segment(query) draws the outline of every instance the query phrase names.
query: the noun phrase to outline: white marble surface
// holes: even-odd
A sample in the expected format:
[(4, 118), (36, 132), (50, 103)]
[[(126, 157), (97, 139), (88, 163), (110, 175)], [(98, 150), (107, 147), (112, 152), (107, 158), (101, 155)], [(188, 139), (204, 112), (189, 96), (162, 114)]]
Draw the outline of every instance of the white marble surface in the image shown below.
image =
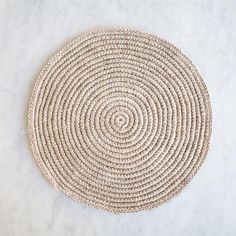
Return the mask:
[[(72, 0), (41, 0), (0, 0), (0, 7), (0, 236), (78, 235), (85, 236), (93, 235), (134, 236), (144, 235), (205, 236), (231, 236), (236, 235), (236, 111), (235, 107), (236, 99), (236, 0), (176, 0), (172, 1), (168, 0)], [(33, 160), (28, 143), (26, 124), (26, 114), (32, 85), (38, 73), (44, 64), (54, 53), (59, 48), (82, 32), (104, 26), (118, 26), (129, 27), (154, 33), (169, 40), (183, 50), (193, 61), (203, 76), (208, 87), (211, 98), (213, 111), (213, 131), (211, 145), (208, 157), (198, 174), (181, 194), (166, 204), (154, 210), (124, 215), (115, 215), (86, 207), (73, 201), (53, 188), (45, 181)]]

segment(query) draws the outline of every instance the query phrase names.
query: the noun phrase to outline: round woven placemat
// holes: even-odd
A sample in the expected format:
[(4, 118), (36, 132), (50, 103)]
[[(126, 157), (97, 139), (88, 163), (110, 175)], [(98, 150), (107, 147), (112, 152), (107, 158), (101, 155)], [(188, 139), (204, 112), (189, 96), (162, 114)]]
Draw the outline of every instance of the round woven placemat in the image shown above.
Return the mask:
[(201, 77), (189, 59), (171, 44), (153, 35), (132, 30), (122, 29), (102, 29), (83, 34), (59, 51), (45, 66), (37, 79), (32, 95), (29, 112), (29, 134), (34, 157), (43, 173), (51, 184), (74, 199), (94, 207), (114, 212), (132, 212), (156, 207), (176, 195), (193, 177), (205, 158), (208, 149), (211, 131), (211, 109), (207, 89)]

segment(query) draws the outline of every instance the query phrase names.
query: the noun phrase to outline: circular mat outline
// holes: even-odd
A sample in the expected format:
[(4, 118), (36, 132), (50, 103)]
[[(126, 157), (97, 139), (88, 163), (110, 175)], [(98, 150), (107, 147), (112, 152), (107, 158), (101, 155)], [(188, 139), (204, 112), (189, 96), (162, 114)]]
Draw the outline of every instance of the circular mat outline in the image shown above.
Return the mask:
[[(201, 75), (189, 57), (184, 54), (181, 50), (171, 43), (160, 37), (153, 34), (134, 29), (124, 28), (111, 27), (109, 28), (103, 28), (89, 31), (84, 33), (80, 33), (75, 39), (68, 42), (63, 46), (55, 53), (54, 51), (53, 56), (46, 63), (35, 81), (30, 99), (30, 103), (28, 113), (28, 133), (32, 150), (33, 156), (43, 175), (51, 185), (71, 198), (76, 201), (86, 205), (90, 207), (115, 213), (128, 213), (135, 212), (152, 209), (157, 207), (167, 202), (179, 194), (193, 178), (196, 174), (204, 162), (207, 156), (209, 149), (212, 131), (212, 111), (210, 98), (208, 90), (204, 81)], [(132, 32), (143, 36), (155, 38), (155, 39), (165, 43), (165, 45), (169, 46), (180, 53), (180, 54), (186, 61), (186, 63), (192, 67), (193, 71), (197, 76), (201, 83), (204, 89), (204, 94), (207, 99), (206, 104), (206, 108), (208, 112), (209, 116), (209, 123), (208, 125), (209, 131), (204, 141), (207, 142), (204, 154), (202, 154), (201, 160), (195, 170), (191, 172), (188, 178), (183, 182), (178, 184), (178, 188), (174, 188), (174, 191), (172, 190), (170, 195), (166, 196), (157, 202), (152, 202), (148, 205), (141, 205), (141, 206), (116, 208), (112, 209), (109, 205), (102, 205), (101, 203), (93, 202), (93, 200), (84, 200), (80, 195), (74, 196), (71, 190), (67, 191), (62, 187), (58, 185), (49, 172), (44, 167), (39, 153), (38, 152), (37, 141), (34, 134), (34, 121), (33, 123), (34, 115), (34, 104), (37, 99), (37, 90), (41, 81), (42, 77), (49, 67), (53, 65), (62, 54), (74, 45), (84, 37), (94, 34), (102, 32), (110, 32), (113, 31)]]

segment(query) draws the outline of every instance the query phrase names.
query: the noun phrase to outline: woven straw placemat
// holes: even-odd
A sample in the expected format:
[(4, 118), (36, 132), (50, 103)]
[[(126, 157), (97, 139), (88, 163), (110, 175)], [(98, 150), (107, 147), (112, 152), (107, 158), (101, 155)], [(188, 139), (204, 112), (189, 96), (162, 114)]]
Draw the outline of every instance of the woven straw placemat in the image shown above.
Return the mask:
[(74, 199), (94, 207), (117, 213), (124, 212), (132, 212), (156, 207), (165, 202), (180, 192), (196, 173), (206, 156), (209, 144), (211, 129), (211, 109), (207, 89), (201, 77), (192, 63), (181, 51), (168, 42), (150, 34), (127, 29), (102, 29), (83, 34), (59, 51), (46, 65), (41, 72), (35, 84), (31, 100), (29, 112), (29, 134), (34, 157), (44, 175), (51, 184)]

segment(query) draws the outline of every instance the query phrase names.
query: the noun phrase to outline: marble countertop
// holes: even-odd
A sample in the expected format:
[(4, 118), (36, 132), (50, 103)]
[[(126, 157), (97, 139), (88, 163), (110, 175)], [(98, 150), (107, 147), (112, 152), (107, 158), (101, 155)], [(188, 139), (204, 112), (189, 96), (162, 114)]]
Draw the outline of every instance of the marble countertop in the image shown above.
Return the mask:
[[(236, 108), (236, 1), (232, 0), (171, 0), (129, 0), (125, 1), (117, 0), (70, 0), (35, 1), (31, 0), (1, 0), (0, 5), (0, 236), (36, 236), (59, 235), (103, 236), (110, 235), (117, 236), (146, 235), (203, 236), (207, 235), (230, 236), (236, 235)], [(196, 176), (182, 193), (161, 207), (148, 211), (122, 215), (116, 215), (87, 207), (82, 204), (78, 204), (50, 186), (42, 176), (32, 157), (27, 134), (26, 121), (29, 99), (34, 81), (42, 67), (53, 54), (66, 43), (81, 33), (92, 29), (107, 26), (115, 26), (133, 28), (157, 34), (173, 43), (192, 59), (205, 80), (210, 94), (213, 111), (213, 130), (210, 149), (207, 159)]]

